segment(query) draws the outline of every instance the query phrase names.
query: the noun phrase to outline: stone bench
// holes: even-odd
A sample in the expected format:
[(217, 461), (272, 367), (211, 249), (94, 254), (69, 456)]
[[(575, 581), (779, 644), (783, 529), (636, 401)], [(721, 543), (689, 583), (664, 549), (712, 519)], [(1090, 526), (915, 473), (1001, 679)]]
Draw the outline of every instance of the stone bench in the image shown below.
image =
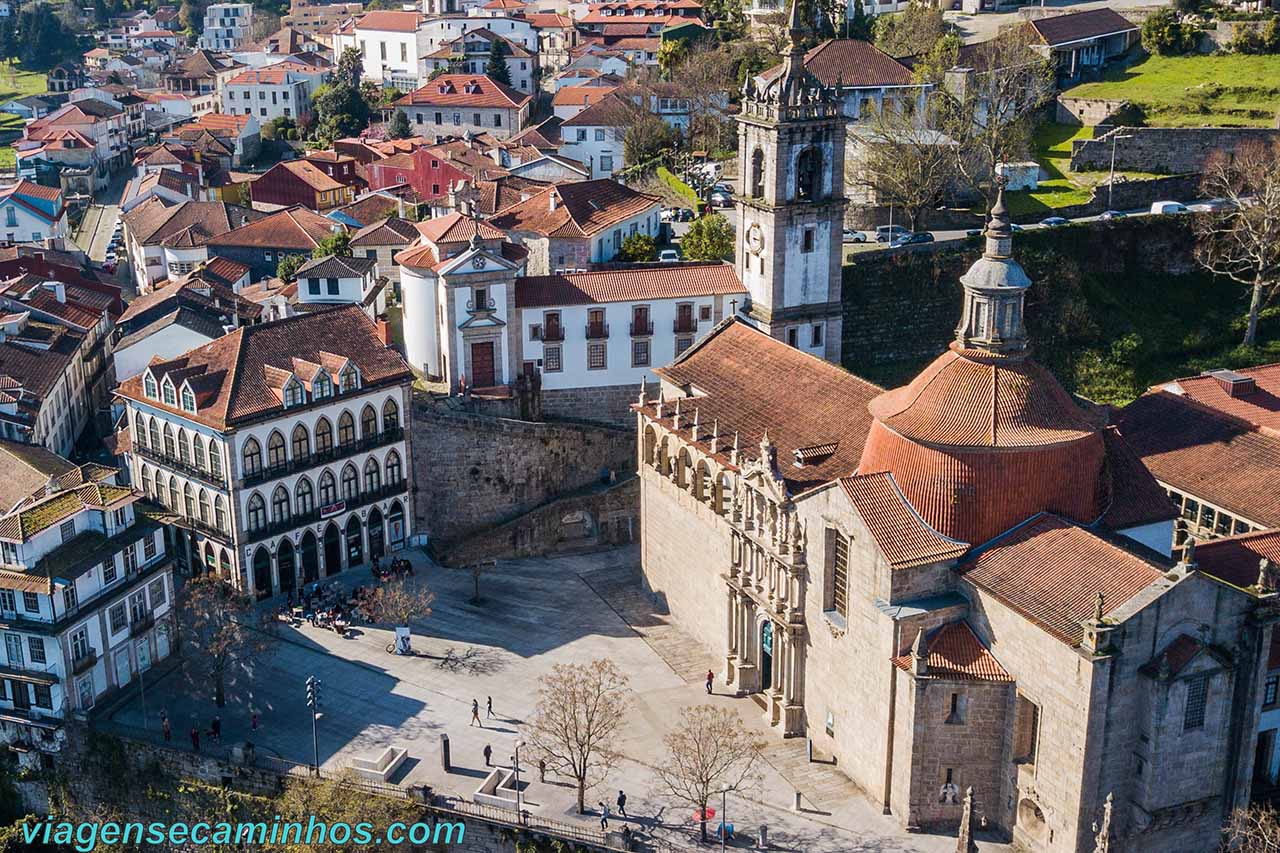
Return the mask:
[(359, 776), (375, 781), (386, 782), (395, 772), (407, 757), (407, 750), (403, 748), (397, 748), (388, 746), (375, 758), (355, 758), (352, 762), (352, 770)]
[(490, 771), (481, 785), (473, 794), (473, 801), (480, 804), (489, 805), (507, 809), (515, 809), (517, 805), (517, 797), (515, 785), (515, 775), (513, 770), (508, 768), (495, 768)]

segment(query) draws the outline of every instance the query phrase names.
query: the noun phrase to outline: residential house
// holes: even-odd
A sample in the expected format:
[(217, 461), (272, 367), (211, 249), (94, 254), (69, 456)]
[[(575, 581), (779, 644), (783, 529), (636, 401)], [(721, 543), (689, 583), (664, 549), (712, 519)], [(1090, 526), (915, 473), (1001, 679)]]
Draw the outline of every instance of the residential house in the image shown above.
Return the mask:
[(361, 51), (363, 58), (363, 76), (368, 79), (405, 91), (421, 85), (422, 77), (419, 72), (419, 59), (431, 50), (422, 25), (425, 19), (420, 12), (379, 10), (366, 13), (348, 21), (333, 32), (335, 62), (346, 48), (353, 47)]
[(608, 82), (594, 81), (582, 86), (568, 86), (558, 89), (553, 96), (552, 103), (554, 117), (564, 121), (571, 118), (592, 104), (600, 102), (617, 90), (617, 86)]
[[(868, 42), (854, 39), (828, 39), (808, 51), (804, 58), (804, 67), (825, 86), (838, 89), (841, 94), (843, 115), (851, 122), (866, 121), (883, 109), (900, 112), (909, 111), (923, 113), (925, 96), (929, 87), (915, 82), (911, 68), (891, 57)], [(765, 85), (781, 74), (782, 66), (778, 65), (758, 75), (755, 81), (757, 87)]]
[(67, 211), (60, 188), (43, 186), (27, 180), (20, 180), (16, 183), (0, 188), (0, 233), (6, 243), (25, 242), (37, 242), (66, 237), (67, 231)]
[(0, 112), (11, 114), (26, 120), (41, 118), (57, 108), (57, 103), (47, 96), (28, 95), (11, 100), (0, 105)]
[(120, 211), (125, 214), (151, 197), (157, 197), (169, 204), (177, 204), (187, 200), (201, 200), (201, 186), (198, 178), (183, 171), (165, 169), (155, 171), (132, 178), (126, 185), (119, 204)]
[(1059, 85), (1064, 86), (1079, 80), (1085, 75), (1096, 74), (1103, 66), (1128, 52), (1139, 40), (1139, 27), (1112, 9), (1105, 8), (1033, 19), (1028, 22), (1039, 42), (1037, 47), (1047, 55), (1055, 68)]
[[(25, 126), (23, 138), (15, 146), (20, 175), (31, 178), (35, 173), (23, 174), (26, 168), (34, 169), (36, 160), (44, 159), (56, 163), (65, 162), (58, 156), (61, 150), (84, 150), (80, 147), (86, 143), (92, 148), (87, 158), (89, 167), (94, 170), (98, 187), (105, 186), (108, 172), (126, 164), (130, 155), (128, 130), (123, 109), (94, 99), (86, 99), (67, 104), (39, 119), (35, 119)], [(68, 165), (79, 163), (82, 158), (76, 155)]]
[(126, 41), (127, 48), (132, 51), (139, 51), (148, 48), (173, 51), (178, 47), (179, 39), (183, 38), (179, 34), (167, 30), (157, 29), (128, 34)]
[(214, 574), (259, 599), (300, 591), (303, 585), (355, 568), (407, 545), (413, 528), (408, 472), (412, 469), (404, 426), (408, 416), (412, 375), (402, 359), (383, 343), (373, 322), (356, 306), (345, 306), (242, 328), (169, 361), (156, 362), (120, 386), (130, 433), (129, 476), (150, 496), (178, 516), (178, 560), (195, 572)]
[(138, 292), (145, 294), (163, 280), (189, 273), (209, 257), (208, 243), (211, 239), (267, 217), (265, 213), (246, 207), (214, 201), (186, 201), (171, 205), (158, 196), (146, 200), (122, 216), (124, 240)]
[(215, 94), (220, 98), (225, 83), (245, 66), (226, 55), (207, 49), (198, 49), (163, 70), (162, 77), (165, 90), (185, 94)]
[(303, 32), (314, 36), (330, 34), (338, 25), (352, 18), (357, 17), (363, 12), (363, 4), (359, 2), (349, 2), (327, 3), (314, 0), (291, 0), (288, 14), (281, 17), (282, 26)]
[(84, 84), (84, 69), (78, 62), (65, 61), (51, 68), (46, 77), (46, 81), (50, 92), (56, 94), (64, 94), (70, 92)]
[(506, 138), (522, 130), (530, 114), (532, 95), (517, 91), (484, 75), (466, 75), (444, 74), (397, 100), (394, 105), (406, 113), (412, 125), (419, 131), (456, 134), (488, 132), (499, 138)]
[(484, 28), (472, 30), (423, 57), (428, 72), (444, 69), (453, 74), (486, 74), (494, 43), (498, 44), (505, 62), (512, 87), (522, 92), (532, 92), (537, 73), (537, 56), (522, 46), (495, 34)]
[(399, 264), (395, 259), (396, 254), (413, 243), (420, 235), (414, 223), (396, 216), (388, 216), (361, 228), (352, 235), (350, 242), (351, 253), (355, 258), (370, 259), (376, 263), (376, 275), (398, 285), (400, 278)]
[(226, 144), (231, 151), (227, 168), (251, 162), (258, 156), (261, 144), (260, 125), (255, 116), (243, 114), (207, 113), (177, 127), (164, 137), (164, 141), (179, 141), (200, 151), (210, 144), (203, 138), (207, 135)]
[(69, 454), (90, 414), (85, 393), (84, 365), (78, 362), (85, 336), (60, 325), (35, 321), (29, 312), (15, 312), (0, 317), (0, 437), (42, 446), (53, 452), (65, 455)]
[(343, 224), (300, 206), (294, 206), (268, 214), (236, 229), (212, 238), (208, 242), (210, 256), (228, 258), (247, 265), (254, 280), (275, 275), (279, 262), (287, 256), (311, 257), (316, 247), (329, 235), (347, 230)]
[(545, 72), (562, 68), (570, 62), (572, 50), (577, 46), (578, 33), (571, 16), (555, 12), (527, 13), (523, 16), (532, 26), (537, 36), (537, 57), (540, 68)]
[(398, 154), (372, 162), (365, 167), (371, 189), (385, 189), (405, 185), (411, 186), (421, 198), (428, 200), (439, 198), (461, 183), (474, 178), (478, 172), (487, 175), (491, 172), (502, 172), (501, 167), (483, 154), (452, 150), (460, 146), (434, 146), (427, 148), (418, 148), (410, 153)]
[(559, 152), (562, 156), (586, 165), (592, 178), (608, 178), (625, 166), (624, 141), (628, 129), (642, 113), (641, 109), (619, 94), (612, 94), (580, 111), (562, 122), (559, 129), (562, 141)]
[(340, 182), (312, 163), (304, 159), (279, 162), (251, 184), (251, 195), (254, 202), (281, 205), (301, 205), (313, 211), (323, 211), (352, 202), (356, 196), (354, 186)]
[(206, 6), (203, 29), (198, 41), (198, 47), (202, 49), (229, 51), (238, 50), (251, 40), (253, 23), (253, 6), (249, 3), (217, 3)]
[[(431, 53), (471, 31), (483, 28), (522, 47), (536, 56), (539, 44), (538, 32), (527, 18), (509, 13), (496, 13), (483, 16), (475, 15), (439, 15), (432, 17), (428, 11), (428, 18), (420, 25), (424, 43), (423, 55)], [(420, 73), (424, 83), (426, 78), (426, 73), (420, 64)], [(433, 0), (425, 0), (429, 4)]]
[(609, 179), (598, 179), (549, 187), (512, 206), (497, 212), (488, 223), (504, 232), (507, 238), (528, 251), (527, 274), (536, 276), (553, 274), (560, 271), (585, 269), (590, 265), (610, 262), (615, 259), (626, 237), (640, 233), (657, 238), (661, 198), (639, 192)]
[(335, 305), (358, 305), (372, 321), (385, 319), (388, 279), (378, 274), (378, 261), (371, 257), (345, 257), (330, 255), (308, 261), (296, 270), (296, 294), (290, 305), (292, 314), (327, 309)]
[(244, 70), (227, 81), (223, 95), (226, 112), (231, 115), (254, 115), (261, 126), (277, 118), (300, 119), (310, 114), (310, 100), (327, 75), (327, 70), (314, 68), (290, 59), (260, 68)]

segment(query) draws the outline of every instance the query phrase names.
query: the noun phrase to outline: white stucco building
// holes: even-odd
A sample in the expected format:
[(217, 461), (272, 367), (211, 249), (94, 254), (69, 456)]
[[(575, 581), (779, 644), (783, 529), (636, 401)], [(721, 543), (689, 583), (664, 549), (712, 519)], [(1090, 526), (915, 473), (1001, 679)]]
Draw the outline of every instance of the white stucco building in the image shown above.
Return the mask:
[(228, 52), (241, 49), (252, 37), (253, 15), (253, 6), (249, 3), (219, 3), (210, 5), (205, 9), (204, 28), (198, 42), (198, 48)]

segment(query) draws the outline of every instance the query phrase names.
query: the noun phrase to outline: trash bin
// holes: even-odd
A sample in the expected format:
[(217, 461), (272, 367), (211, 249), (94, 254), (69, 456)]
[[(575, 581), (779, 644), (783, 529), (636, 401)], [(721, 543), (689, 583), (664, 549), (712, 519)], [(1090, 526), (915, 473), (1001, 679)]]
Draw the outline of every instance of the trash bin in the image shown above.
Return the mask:
[(442, 768), (445, 772), (451, 772), (450, 745), (448, 733), (440, 733), (441, 760)]

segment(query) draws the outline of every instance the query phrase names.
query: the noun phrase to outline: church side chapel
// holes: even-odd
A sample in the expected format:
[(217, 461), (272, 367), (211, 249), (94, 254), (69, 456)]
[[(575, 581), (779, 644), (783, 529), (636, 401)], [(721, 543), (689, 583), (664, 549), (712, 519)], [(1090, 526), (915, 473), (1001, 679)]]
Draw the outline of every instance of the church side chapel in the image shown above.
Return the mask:
[(953, 344), (906, 386), (886, 391), (837, 367), (838, 350), (791, 345), (776, 318), (821, 317), (827, 297), (813, 295), (815, 261), (793, 285), (796, 228), (835, 235), (835, 247), (818, 242), (833, 264), (822, 287), (839, 283), (838, 230), (844, 204), (825, 192), (801, 193), (805, 157), (823, 157), (824, 185), (841, 172), (842, 146), (826, 132), (828, 98), (791, 50), (776, 84), (743, 100), (742, 175), (763, 175), (764, 192), (744, 192), (737, 264), (752, 303), (658, 372), (659, 394), (641, 394), (636, 405), (644, 583), (681, 628), (724, 660), (720, 682), (754, 704), (779, 737), (804, 737), (909, 830), (955, 832), (968, 789), (978, 818), (1031, 850), (1093, 851), (1099, 833), (1134, 851), (1215, 850), (1224, 815), (1248, 802), (1262, 683), (1271, 641), (1275, 584), (1231, 584), (1199, 569), (1193, 551), (1171, 559), (1176, 509), (1103, 412), (1078, 403), (1032, 356), (1022, 316), (1030, 280), (1014, 256), (1011, 224), (1001, 193), (986, 228), (984, 253), (961, 278), (965, 298)]

